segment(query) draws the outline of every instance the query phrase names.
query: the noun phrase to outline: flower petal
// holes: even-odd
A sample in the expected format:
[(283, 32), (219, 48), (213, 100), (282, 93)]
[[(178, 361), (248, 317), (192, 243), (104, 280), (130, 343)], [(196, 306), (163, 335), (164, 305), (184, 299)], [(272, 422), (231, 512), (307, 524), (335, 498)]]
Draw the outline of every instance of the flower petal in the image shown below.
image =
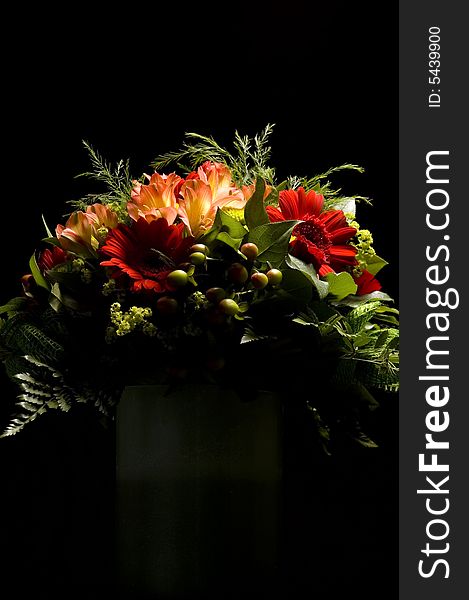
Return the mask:
[(348, 241), (355, 236), (357, 230), (355, 228), (347, 226), (347, 227), (338, 228), (331, 232), (330, 237), (333, 244), (342, 244)]
[(358, 286), (357, 291), (357, 295), (365, 295), (370, 293), (374, 291), (379, 291), (382, 287), (379, 281), (368, 271), (364, 270), (359, 278), (355, 278), (355, 282)]
[(298, 210), (301, 218), (303, 218), (307, 215), (311, 215), (318, 216), (321, 212), (324, 203), (324, 199), (322, 195), (311, 189), (307, 194), (301, 186), (298, 190)]
[(300, 214), (299, 209), (298, 203), (299, 203), (297, 191), (293, 190), (282, 190), (279, 195), (279, 206), (284, 218), (283, 220), (297, 220), (302, 219), (303, 215)]
[(346, 218), (342, 210), (331, 210), (321, 214), (320, 218), (323, 223), (328, 229), (330, 233), (334, 230), (338, 228), (343, 228), (348, 226)]
[(284, 215), (282, 213), (277, 207), (271, 206), (267, 206), (266, 211), (268, 215), (271, 222), (275, 222), (284, 221), (285, 219)]

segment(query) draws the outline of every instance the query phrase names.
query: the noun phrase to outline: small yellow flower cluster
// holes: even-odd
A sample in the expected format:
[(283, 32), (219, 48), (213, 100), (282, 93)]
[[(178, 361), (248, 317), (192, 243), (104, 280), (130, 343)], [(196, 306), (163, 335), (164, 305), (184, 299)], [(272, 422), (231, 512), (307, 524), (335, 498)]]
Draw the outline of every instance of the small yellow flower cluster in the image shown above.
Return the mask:
[(206, 296), (202, 292), (198, 291), (191, 294), (187, 299), (187, 303), (194, 311), (200, 310), (206, 308), (210, 304), (207, 300)]
[(116, 289), (116, 280), (114, 279), (109, 279), (108, 281), (103, 284), (102, 290), (102, 294), (105, 296), (110, 296)]
[(110, 308), (110, 314), (111, 324), (106, 333), (106, 339), (112, 340), (114, 336), (121, 337), (130, 333), (140, 328), (144, 335), (153, 336), (157, 334), (157, 329), (154, 324), (146, 320), (152, 316), (152, 309), (134, 306), (125, 312), (121, 310), (121, 306), (118, 302), (114, 302)]
[(359, 277), (367, 267), (368, 262), (370, 258), (376, 255), (376, 253), (373, 247), (373, 238), (370, 231), (366, 229), (361, 229), (359, 223), (350, 215), (346, 215), (350, 226), (357, 229), (356, 237), (357, 241), (351, 244), (357, 249), (356, 257), (358, 264), (354, 269), (354, 275)]
[(102, 285), (101, 293), (106, 297), (114, 295), (117, 302), (121, 302), (125, 301), (126, 295), (125, 290), (117, 287), (116, 280), (111, 278)]
[(85, 264), (84, 260), (81, 258), (77, 258), (72, 261), (72, 271), (77, 273), (81, 271), (84, 268)]
[(81, 280), (85, 283), (91, 283), (92, 279), (92, 272), (86, 265), (85, 261), (81, 258), (76, 258), (70, 262), (66, 262), (61, 265), (57, 266), (56, 269), (59, 272), (68, 273), (72, 272), (80, 275)]

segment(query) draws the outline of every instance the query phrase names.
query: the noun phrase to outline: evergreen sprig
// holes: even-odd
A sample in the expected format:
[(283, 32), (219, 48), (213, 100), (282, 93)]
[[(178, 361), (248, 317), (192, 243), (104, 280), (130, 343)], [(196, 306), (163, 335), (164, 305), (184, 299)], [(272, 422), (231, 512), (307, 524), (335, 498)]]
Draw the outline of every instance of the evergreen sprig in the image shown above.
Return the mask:
[(267, 124), (263, 131), (253, 137), (243, 136), (236, 130), (233, 143), (234, 153), (223, 147), (213, 137), (191, 132), (185, 134), (186, 141), (183, 142), (183, 147), (177, 151), (172, 151), (159, 156), (153, 161), (152, 166), (157, 170), (161, 170), (172, 164), (176, 164), (188, 170), (194, 169), (206, 161), (221, 162), (230, 168), (235, 183), (240, 186), (250, 184), (258, 177), (273, 185), (275, 178), (275, 170), (267, 164), (271, 155), (271, 148), (269, 144), (269, 139), (273, 131), (274, 124)]
[(370, 198), (359, 195), (343, 195), (341, 188), (333, 189), (332, 183), (329, 179), (334, 173), (345, 171), (355, 171), (359, 173), (364, 173), (364, 168), (358, 165), (347, 163), (332, 167), (323, 173), (315, 175), (309, 178), (296, 176), (290, 176), (287, 181), (287, 188), (296, 189), (301, 186), (307, 191), (314, 190), (324, 196), (324, 209), (327, 210), (334, 207), (338, 202), (344, 202), (352, 200), (357, 201), (362, 201), (366, 203), (371, 203)]
[(85, 210), (86, 207), (97, 202), (110, 205), (117, 210), (128, 202), (133, 185), (130, 173), (130, 161), (121, 159), (114, 165), (104, 159), (99, 152), (94, 149), (87, 141), (83, 141), (83, 145), (88, 153), (90, 160), (91, 166), (90, 170), (77, 175), (76, 178), (86, 177), (103, 184), (105, 191), (98, 193), (88, 194), (77, 200), (72, 200), (68, 202), (76, 210)]

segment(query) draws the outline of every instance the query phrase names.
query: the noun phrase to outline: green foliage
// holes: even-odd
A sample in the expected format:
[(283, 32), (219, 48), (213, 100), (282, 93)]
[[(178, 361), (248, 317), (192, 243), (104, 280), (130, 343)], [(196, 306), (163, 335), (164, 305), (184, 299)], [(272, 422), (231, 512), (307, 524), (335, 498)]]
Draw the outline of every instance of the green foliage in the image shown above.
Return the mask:
[(7, 314), (9, 318), (13, 316), (18, 312), (22, 312), (28, 303), (28, 298), (24, 297), (17, 297), (10, 300), (9, 302), (2, 306), (0, 306), (0, 314)]
[(64, 359), (64, 348), (45, 333), (38, 324), (34, 324), (25, 319), (24, 313), (18, 313), (7, 321), (0, 331), (0, 345), (13, 352), (23, 354), (32, 355), (37, 359), (43, 361), (48, 364), (58, 364)]
[[(276, 185), (274, 169), (270, 167), (272, 124), (253, 137), (236, 134), (229, 150), (210, 137), (187, 132), (182, 150), (161, 155), (154, 163), (155, 169), (164, 169), (172, 163), (191, 171), (207, 160), (220, 162), (228, 166), (237, 187), (255, 183), (255, 190), (243, 211), (218, 208), (212, 228), (196, 241), (209, 247), (205, 257), (186, 272), (188, 285), (165, 292), (177, 307), (169, 319), (158, 309), (150, 313), (143, 295), (134, 295), (118, 278), (105, 282), (113, 273), (99, 267), (98, 251), (86, 260), (74, 257), (42, 274), (34, 253), (29, 266), (36, 284), (25, 298), (14, 298), (0, 309), (0, 355), (9, 377), (19, 385), (18, 412), (2, 436), (11, 436), (49, 410), (69, 411), (75, 403), (91, 403), (107, 415), (118, 400), (122, 387), (140, 376), (165, 378), (173, 359), (193, 376), (223, 382), (227, 374), (249, 388), (253, 382), (264, 386), (270, 372), (275, 374), (275, 385), (300, 398), (307, 382), (317, 398), (306, 400), (306, 409), (324, 450), (328, 452), (338, 429), (367, 449), (376, 445), (362, 430), (358, 418), (359, 407), (373, 408), (376, 404), (369, 390), (397, 391), (399, 383), (398, 310), (387, 305), (393, 300), (382, 291), (359, 297), (351, 271), (319, 277), (314, 267), (287, 253), (296, 221), (269, 222), (265, 204), (277, 205), (281, 189), (302, 187), (323, 194), (326, 209), (341, 209), (355, 228), (360, 226), (353, 221), (357, 200), (369, 200), (361, 196), (347, 196), (333, 186), (329, 178), (342, 171), (364, 172), (358, 165), (344, 164), (309, 178), (291, 177)], [(83, 211), (88, 205), (101, 201), (117, 213), (120, 222), (130, 222), (126, 208), (133, 186), (128, 160), (112, 165), (84, 141), (91, 163), (90, 170), (78, 177), (88, 177), (105, 187), (103, 191), (70, 203)], [(373, 252), (371, 232), (359, 229), (353, 243), (360, 261), (353, 275), (366, 268), (374, 275), (387, 263)], [(221, 311), (218, 298), (204, 293), (211, 288), (220, 288), (225, 301), (237, 305), (237, 314)], [(243, 282), (226, 276), (235, 260), (244, 264)], [(257, 245), (258, 255), (248, 259), (238, 250), (245, 241)], [(227, 361), (221, 376), (210, 372), (213, 356)], [(123, 311), (109, 323), (109, 295)], [(266, 278), (265, 273), (272, 268), (281, 269), (282, 279)], [(48, 243), (60, 246), (43, 218)], [(176, 261), (155, 250), (168, 267), (176, 267)], [(259, 284), (258, 271), (264, 274), (265, 286)], [(119, 343), (106, 343), (113, 332)], [(266, 186), (273, 187), (268, 197), (264, 200)], [(104, 226), (99, 233), (101, 243), (106, 234)], [(190, 365), (184, 363), (184, 356), (191, 356)], [(134, 301), (146, 307), (130, 305)]]
[(375, 291), (365, 295), (359, 296), (348, 296), (339, 301), (332, 303), (338, 306), (346, 306), (352, 308), (360, 306), (372, 300), (379, 300), (387, 302), (393, 302), (393, 299), (387, 294), (383, 292), (379, 291)]
[(68, 201), (74, 209), (85, 210), (87, 206), (98, 202), (109, 205), (119, 214), (126, 205), (129, 200), (131, 191), (133, 186), (130, 171), (130, 164), (129, 160), (119, 160), (114, 166), (108, 162), (87, 142), (83, 140), (83, 144), (89, 155), (91, 164), (91, 170), (77, 175), (77, 177), (86, 177), (96, 181), (102, 184), (105, 190), (101, 193), (89, 194), (77, 200)]
[(320, 300), (325, 299), (329, 292), (329, 283), (319, 279), (312, 264), (307, 264), (300, 259), (291, 255), (287, 255), (285, 263), (289, 268), (300, 272), (309, 282), (311, 286), (315, 289), (316, 295)]
[(84, 386), (80, 390), (68, 384), (63, 373), (46, 362), (42, 362), (30, 355), (18, 356), (13, 354), (5, 360), (6, 371), (10, 378), (18, 383), (22, 393), (18, 397), (17, 406), (21, 410), (14, 417), (0, 436), (2, 438), (15, 435), (26, 426), (51, 409), (66, 412), (70, 410), (74, 403), (93, 403), (100, 412), (107, 416), (112, 408), (116, 404), (120, 390), (115, 391), (114, 393)]
[(34, 253), (30, 258), (29, 265), (30, 269), (34, 279), (37, 285), (47, 290), (51, 289), (49, 285), (42, 274), (37, 264), (36, 257)]
[(211, 229), (205, 234), (199, 238), (199, 243), (203, 243), (212, 248), (216, 246), (218, 242), (227, 245), (237, 252), (247, 232), (246, 228), (238, 221), (221, 209), (218, 209)]
[(328, 292), (330, 297), (336, 300), (340, 300), (357, 291), (357, 287), (351, 275), (345, 271), (338, 274), (334, 273), (330, 273), (326, 275), (326, 279), (329, 285), (329, 289)]
[[(334, 330), (341, 336), (343, 353), (340, 357), (340, 361), (350, 361), (354, 362), (353, 379), (359, 381), (365, 385), (384, 390), (397, 390), (399, 385), (399, 355), (398, 351), (399, 331), (394, 327), (384, 327), (379, 324), (381, 311), (396, 310), (385, 307), (378, 301), (369, 301), (355, 308), (334, 322)], [(343, 376), (343, 366), (339, 368), (339, 376), (341, 368)], [(352, 373), (348, 373), (349, 382)]]
[(370, 199), (360, 195), (347, 196), (342, 194), (341, 188), (336, 189), (332, 187), (332, 183), (329, 179), (330, 176), (341, 171), (355, 171), (359, 173), (363, 173), (364, 169), (358, 165), (346, 163), (338, 166), (332, 167), (325, 172), (311, 177), (303, 177), (293, 176), (288, 179), (288, 187), (294, 189), (301, 186), (307, 191), (314, 190), (324, 196), (324, 206), (325, 210), (335, 209), (341, 209), (346, 213), (355, 214), (355, 201), (363, 201), (370, 204)]
[(232, 173), (234, 180), (238, 186), (250, 184), (260, 177), (272, 185), (275, 179), (275, 170), (267, 165), (271, 154), (271, 148), (269, 144), (269, 139), (273, 131), (274, 124), (268, 124), (263, 131), (252, 138), (248, 136), (241, 136), (236, 130), (233, 143), (234, 152), (232, 152), (221, 146), (211, 137), (189, 132), (184, 135), (186, 139), (181, 150), (166, 153), (157, 157), (152, 164), (155, 170), (161, 170), (171, 164), (186, 165), (187, 170), (193, 170), (205, 161), (221, 162), (229, 167)]
[(264, 201), (265, 183), (260, 177), (256, 182), (256, 186), (254, 194), (251, 197), (246, 204), (244, 210), (244, 216), (246, 224), (249, 230), (253, 229), (256, 227), (269, 223), (269, 219), (265, 208)]
[(256, 244), (259, 250), (257, 258), (260, 262), (269, 263), (274, 267), (280, 267), (284, 261), (293, 229), (298, 221), (281, 221), (279, 222), (269, 223), (260, 225), (249, 231), (247, 238), (247, 242)]
[(317, 432), (320, 443), (323, 450), (327, 455), (331, 455), (331, 452), (329, 450), (331, 439), (331, 435), (330, 428), (326, 425), (316, 407), (312, 405), (311, 401), (307, 400), (306, 404), (315, 428)]
[(286, 269), (282, 271), (283, 276), (282, 283), (279, 293), (282, 296), (287, 295), (290, 303), (296, 308), (302, 308), (312, 300), (314, 288), (308, 275), (300, 270), (292, 269)]
[(366, 268), (371, 274), (375, 276), (382, 268), (389, 263), (377, 255), (375, 253), (374, 255), (368, 256), (366, 260)]

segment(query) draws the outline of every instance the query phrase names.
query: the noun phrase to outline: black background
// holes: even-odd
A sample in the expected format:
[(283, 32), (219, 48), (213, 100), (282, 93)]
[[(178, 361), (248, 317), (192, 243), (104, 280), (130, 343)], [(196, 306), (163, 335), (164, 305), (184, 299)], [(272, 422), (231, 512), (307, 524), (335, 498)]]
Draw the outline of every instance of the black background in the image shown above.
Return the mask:
[[(397, 105), (397, 6), (342, 2), (315, 3), (291, 0), (284, 3), (202, 3), (189, 8), (181, 4), (110, 7), (77, 5), (62, 13), (41, 4), (11, 18), (11, 38), (4, 47), (3, 176), (0, 301), (20, 292), (17, 280), (27, 269), (27, 261), (43, 232), (41, 213), (51, 226), (64, 221), (65, 202), (91, 190), (73, 177), (89, 166), (80, 140), (86, 139), (111, 160), (130, 157), (134, 175), (139, 175), (157, 154), (180, 147), (185, 130), (212, 135), (223, 144), (232, 140), (234, 130), (254, 135), (269, 122), (275, 123), (272, 163), (277, 167), (279, 180), (290, 174), (313, 174), (348, 161), (365, 167), (365, 175), (351, 174), (336, 179), (345, 191), (372, 197), (373, 207), (359, 205), (359, 221), (374, 232), (376, 251), (391, 263), (379, 276), (385, 290), (397, 299), (398, 240)], [(12, 590), (25, 588), (48, 597), (102, 597), (112, 572), (112, 431), (104, 431), (84, 409), (72, 415), (52, 415), (30, 426), (20, 437), (1, 441), (2, 507), (2, 586)], [(382, 397), (382, 408), (370, 423), (371, 432), (381, 445), (377, 450), (349, 451), (326, 461), (315, 458), (296, 440), (290, 447), (291, 476), (287, 481), (287, 523), (284, 597), (310, 597), (351, 592), (397, 598), (397, 398)], [(12, 386), (2, 378), (1, 423), (6, 422), (15, 396)]]

